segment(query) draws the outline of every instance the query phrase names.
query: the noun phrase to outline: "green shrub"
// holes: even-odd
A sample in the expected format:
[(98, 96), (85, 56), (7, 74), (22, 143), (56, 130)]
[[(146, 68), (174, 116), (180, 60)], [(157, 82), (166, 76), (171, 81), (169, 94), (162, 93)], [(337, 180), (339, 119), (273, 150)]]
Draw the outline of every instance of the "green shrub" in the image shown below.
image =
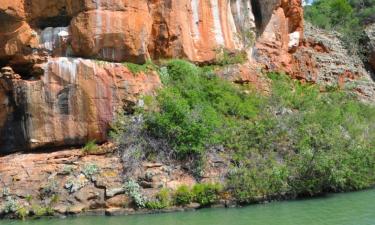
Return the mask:
[(259, 99), (257, 95), (248, 95), (229, 83), (215, 76), (213, 76), (192, 64), (181, 60), (172, 60), (167, 65), (170, 82), (161, 90), (160, 90), (156, 99), (159, 110), (151, 111), (147, 112), (145, 119), (146, 127), (147, 131), (154, 137), (167, 140), (176, 151), (180, 159), (190, 155), (199, 155), (204, 153), (208, 146), (216, 145), (222, 142), (222, 134), (226, 128), (226, 122), (232, 119), (245, 119), (254, 118), (258, 112)]
[(220, 194), (223, 188), (220, 184), (196, 184), (193, 188), (192, 193), (193, 191), (194, 200), (202, 206), (209, 206), (217, 202), (219, 199)]
[(147, 60), (145, 64), (139, 65), (141, 64), (128, 63), (130, 62), (122, 63), (134, 74), (138, 74), (142, 72), (156, 71), (158, 70), (158, 66), (154, 64), (151, 60)]
[(142, 208), (146, 207), (146, 202), (147, 202), (145, 198), (142, 194), (141, 192), (141, 188), (137, 182), (133, 180), (129, 180), (124, 184), (124, 188), (127, 195), (129, 195), (129, 197), (131, 197), (137, 207)]
[[(180, 60), (170, 60), (163, 68), (165, 75), (164, 88), (160, 90), (155, 98), (148, 96), (144, 109), (136, 112), (141, 114), (142, 124), (134, 127), (147, 138), (134, 139), (143, 144), (137, 145), (137, 152), (146, 152), (148, 146), (168, 146), (162, 149), (154, 150), (152, 154), (158, 154), (162, 157), (171, 155), (178, 159), (193, 159), (195, 165), (201, 165), (207, 150), (219, 147), (225, 150), (224, 154), (231, 157), (232, 163), (227, 185), (232, 194), (240, 202), (250, 202), (273, 196), (315, 195), (327, 191), (357, 190), (375, 185), (375, 107), (359, 102), (351, 93), (331, 88), (322, 93), (318, 85), (306, 84), (291, 79), (284, 74), (272, 73), (268, 74), (273, 89), (269, 96), (261, 96), (250, 87), (238, 86), (217, 77), (211, 67), (200, 68), (188, 62)], [(182, 187), (172, 196), (177, 205), (188, 205), (192, 200), (192, 194), (188, 187)], [(212, 204), (211, 198), (200, 197), (198, 201), (203, 204)], [(152, 140), (149, 144), (142, 143)], [(163, 145), (153, 145), (160, 142)]]
[(199, 203), (202, 206), (209, 206), (215, 203), (219, 200), (219, 196), (222, 190), (222, 186), (219, 184), (206, 184), (202, 183), (204, 184), (197, 184), (193, 187), (192, 191), (194, 198), (195, 202)]
[(16, 212), (17, 217), (22, 220), (25, 220), (29, 214), (29, 211), (24, 207), (20, 207)]
[(15, 212), (20, 208), (19, 204), (13, 197), (9, 196), (7, 196), (4, 206), (3, 210), (6, 214), (10, 213), (14, 213)]
[(235, 150), (234, 159), (237, 163), (228, 179), (228, 185), (233, 191), (233, 195), (241, 202), (253, 201), (266, 196), (277, 195), (288, 193), (299, 195), (315, 195), (327, 191), (355, 190), (370, 186), (375, 183), (374, 165), (375, 161), (373, 144), (375, 113), (374, 107), (363, 104), (347, 93), (336, 90), (320, 93), (316, 85), (303, 84), (292, 80), (281, 74), (269, 74), (272, 81), (272, 94), (268, 100), (269, 109), (263, 113), (263, 118), (255, 123), (244, 124), (238, 128), (236, 139), (228, 145)]
[(87, 142), (83, 148), (82, 147), (82, 152), (86, 154), (90, 154), (95, 153), (97, 152), (99, 148), (97, 144), (96, 145), (96, 140), (92, 140), (88, 142)]
[(159, 191), (159, 192), (156, 196), (156, 200), (152, 201), (150, 201), (146, 202), (145, 207), (151, 209), (162, 209), (167, 208), (170, 204), (170, 193), (168, 189), (164, 188)]
[(95, 174), (96, 175), (100, 173), (100, 169), (97, 165), (93, 163), (88, 163), (90, 164), (86, 164), (83, 169), (82, 172), (86, 177), (87, 179), (92, 180), (93, 180)]
[(37, 205), (35, 205), (32, 207), (32, 211), (34, 215), (34, 217), (38, 218), (46, 216), (53, 216), (54, 214), (54, 210), (50, 207), (49, 206), (45, 207)]
[(160, 190), (156, 197), (157, 197), (157, 198), (163, 205), (168, 206), (170, 203), (170, 193), (169, 189), (165, 188), (164, 188)]
[(31, 203), (32, 199), (33, 201), (33, 196), (31, 195), (27, 195), (25, 198), (25, 200), (29, 203)]
[(288, 173), (287, 168), (277, 164), (267, 157), (266, 159), (258, 159), (254, 160), (256, 164), (248, 162), (242, 167), (234, 169), (228, 176), (228, 187), (232, 192), (237, 201), (241, 203), (249, 203), (261, 200), (269, 196), (281, 195), (289, 190), (287, 183)]
[(145, 208), (153, 210), (163, 209), (167, 207), (167, 206), (161, 203), (160, 201), (155, 200), (153, 201), (147, 201), (145, 204)]
[[(225, 66), (235, 64), (240, 64), (244, 63), (247, 59), (247, 54), (245, 51), (235, 52), (230, 52), (227, 50), (223, 48), (221, 48), (216, 50), (216, 59), (215, 64), (222, 66)], [(250, 31), (247, 35), (250, 42), (254, 39), (252, 31), (251, 33)]]
[(193, 195), (191, 191), (188, 186), (182, 185), (184, 186), (180, 186), (175, 192), (173, 197), (176, 205), (180, 205), (184, 206), (189, 204), (191, 203), (193, 199)]

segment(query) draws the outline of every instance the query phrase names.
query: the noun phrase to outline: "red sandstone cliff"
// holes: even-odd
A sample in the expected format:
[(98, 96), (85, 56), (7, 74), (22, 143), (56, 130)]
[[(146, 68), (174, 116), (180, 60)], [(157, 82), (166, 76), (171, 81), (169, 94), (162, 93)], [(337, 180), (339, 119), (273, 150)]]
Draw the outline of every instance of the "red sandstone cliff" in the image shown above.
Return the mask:
[[(132, 209), (123, 207), (131, 202), (123, 189), (124, 173), (129, 165), (123, 162), (118, 152), (112, 152), (113, 148), (110, 144), (102, 146), (98, 155), (85, 155), (81, 150), (75, 149), (60, 151), (31, 153), (36, 149), (67, 147), (85, 144), (88, 140), (106, 141), (108, 128), (117, 111), (128, 104), (135, 104), (140, 96), (153, 93), (162, 85), (158, 75), (153, 72), (134, 74), (120, 62), (133, 62), (142, 63), (149, 59), (183, 58), (199, 64), (213, 63), (221, 50), (232, 52), (246, 52), (249, 60), (241, 65), (230, 65), (218, 71), (218, 75), (238, 83), (253, 83), (261, 89), (268, 85), (260, 74), (265, 71), (283, 71), (297, 79), (325, 84), (341, 84), (357, 81), (356, 91), (368, 99), (375, 99), (375, 86), (373, 82), (369, 85), (364, 79), (369, 77), (359, 59), (349, 56), (335, 35), (303, 24), (303, 11), (299, 0), (50, 0), (0, 0), (0, 155), (24, 150), (23, 154), (12, 154), (0, 156), (0, 218), (7, 198), (12, 195), (20, 205), (31, 208), (35, 205), (50, 205), (54, 193), (60, 199), (53, 207), (54, 212), (65, 215), (91, 211), (101, 214), (133, 213)], [(183, 184), (190, 185), (198, 181), (177, 162), (159, 163), (143, 162), (134, 172), (134, 177), (144, 189), (144, 194), (152, 198), (163, 187), (174, 189)], [(207, 158), (201, 181), (220, 182), (228, 171), (228, 160), (222, 154), (210, 153)], [(99, 173), (90, 178), (83, 172), (91, 165), (96, 165)], [(42, 196), (49, 190), (50, 196)]]
[(293, 74), (293, 60), (292, 53), (298, 48), (303, 36), (303, 15), (300, 0), (269, 0), (265, 1), (235, 0), (183, 0), (179, 1), (161, 0), (65, 0), (59, 1), (41, 0), (0, 0), (0, 67), (8, 66), (0, 77), (0, 102), (2, 109), (0, 115), (0, 153), (51, 146), (65, 146), (82, 144), (89, 140), (105, 141), (108, 125), (117, 110), (123, 104), (122, 99), (135, 100), (139, 95), (152, 93), (160, 84), (159, 78), (154, 74), (133, 75), (123, 65), (114, 63), (97, 63), (89, 58), (114, 62), (122, 62), (127, 61), (141, 63), (148, 59), (183, 58), (199, 63), (209, 63), (215, 60), (219, 50), (234, 52), (247, 52), (249, 60), (243, 67), (241, 74), (253, 76), (255, 70), (262, 68), (285, 70)]

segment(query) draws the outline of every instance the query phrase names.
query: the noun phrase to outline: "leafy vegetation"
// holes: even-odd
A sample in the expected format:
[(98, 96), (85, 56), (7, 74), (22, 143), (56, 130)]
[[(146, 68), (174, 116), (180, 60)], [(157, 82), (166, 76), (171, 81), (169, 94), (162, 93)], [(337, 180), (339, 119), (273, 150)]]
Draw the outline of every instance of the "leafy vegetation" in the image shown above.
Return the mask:
[(20, 207), (18, 203), (15, 199), (10, 196), (7, 196), (4, 206), (3, 211), (6, 213), (13, 213), (17, 211)]
[(146, 202), (147, 202), (145, 198), (141, 192), (141, 188), (137, 182), (133, 180), (129, 180), (124, 184), (124, 188), (127, 195), (129, 195), (129, 197), (131, 197), (135, 204), (138, 208), (143, 208), (146, 206)]
[[(167, 154), (181, 160), (193, 159), (194, 169), (204, 164), (204, 158), (209, 149), (219, 147), (233, 160), (225, 189), (241, 203), (257, 201), (271, 197), (315, 195), (330, 191), (356, 190), (375, 185), (375, 108), (360, 102), (352, 94), (331, 87), (322, 93), (318, 85), (305, 84), (291, 79), (286, 75), (274, 73), (267, 74), (271, 82), (272, 93), (267, 96), (261, 95), (248, 86), (237, 86), (217, 77), (209, 67), (198, 67), (183, 60), (171, 60), (162, 66), (163, 70), (164, 88), (158, 91), (158, 96), (144, 98), (145, 105), (135, 111), (134, 120), (127, 119), (122, 120), (125, 127), (118, 126), (118, 133), (127, 132), (120, 137), (131, 137), (130, 148), (125, 152), (141, 152), (141, 160), (151, 148), (153, 155), (161, 155), (164, 160)], [(199, 185), (191, 189), (182, 185), (172, 196), (175, 205), (186, 205), (197, 200), (202, 206), (213, 204), (220, 191), (214, 186)], [(165, 206), (158, 199), (147, 206), (151, 208), (161, 208)], [(138, 134), (132, 136), (129, 131)]]
[(199, 203), (202, 207), (206, 207), (211, 205), (217, 202), (223, 189), (223, 188), (220, 184), (202, 183), (201, 184), (197, 184), (192, 187), (191, 189), (187, 186), (183, 185), (178, 188), (174, 193), (174, 202), (176, 205), (180, 205), (184, 206), (189, 204), (193, 202)]
[(364, 49), (359, 46), (363, 38), (363, 33), (364, 25), (371, 22), (375, 22), (375, 0), (315, 0), (312, 4), (305, 7), (305, 16), (306, 20), (321, 28), (329, 30), (336, 30), (342, 34), (341, 38), (350, 52), (361, 56), (366, 53), (361, 51)]
[(164, 188), (159, 191), (159, 192), (156, 196), (156, 200), (146, 202), (145, 207), (151, 209), (162, 209), (167, 208), (170, 204), (170, 192), (168, 189)]
[(199, 203), (202, 206), (209, 206), (215, 203), (219, 200), (219, 196), (221, 191), (223, 189), (221, 185), (217, 184), (204, 183), (202, 184), (198, 184), (193, 187), (192, 191), (194, 198), (195, 202)]
[(82, 148), (82, 152), (86, 154), (90, 154), (95, 153), (97, 152), (99, 148), (97, 144), (96, 145), (96, 140), (90, 140), (90, 141), (86, 143), (84, 147)]
[[(178, 157), (181, 158), (193, 154), (201, 154), (206, 150), (208, 146), (218, 144), (223, 141), (223, 128), (230, 125), (230, 121), (239, 118), (249, 119), (254, 117), (257, 113), (257, 107), (258, 97), (246, 94), (229, 83), (222, 80), (211, 73), (206, 72), (202, 69), (182, 60), (173, 60), (167, 64), (169, 81), (162, 90), (160, 90), (156, 100), (159, 110), (146, 112), (145, 117), (146, 129), (153, 137), (166, 139), (175, 151)], [(151, 106), (147, 108), (155, 108)]]
[(249, 125), (244, 125), (237, 134), (236, 142), (242, 144), (232, 145), (235, 150), (234, 158), (236, 162), (229, 176), (228, 185), (237, 199), (241, 202), (251, 202), (271, 196), (289, 195), (314, 195), (329, 191), (355, 190), (369, 187), (375, 183), (375, 163), (374, 134), (375, 108), (358, 102), (353, 96), (343, 92), (335, 91), (320, 94), (318, 86), (305, 84), (289, 79), (286, 75), (270, 74), (273, 84), (272, 95), (264, 103), (270, 107), (255, 122)]
[(184, 206), (189, 204), (191, 203), (193, 199), (193, 195), (191, 192), (190, 188), (188, 186), (182, 185), (184, 186), (181, 186), (175, 191), (174, 196), (174, 201), (176, 205), (180, 205)]
[[(246, 52), (230, 52), (227, 50), (223, 48), (221, 48), (216, 50), (216, 57), (215, 64), (221, 66), (225, 66), (235, 64), (243, 63), (247, 60), (247, 56)], [(255, 38), (254, 37), (249, 35), (253, 35), (252, 31), (248, 33), (249, 37), (247, 38), (251, 40)]]
[(142, 72), (156, 71), (158, 68), (151, 60), (147, 60), (145, 64), (137, 64), (127, 62), (122, 64), (127, 67), (133, 74), (138, 74)]
[(100, 168), (95, 164), (91, 163), (87, 164), (86, 164), (83, 169), (82, 172), (86, 177), (87, 179), (92, 180), (93, 180), (94, 176), (95, 175), (96, 175), (100, 172)]
[(33, 205), (35, 206), (32, 206), (32, 211), (34, 215), (35, 218), (38, 218), (46, 216), (50, 216), (54, 215), (54, 211), (52, 207), (48, 206), (45, 207), (37, 205)]

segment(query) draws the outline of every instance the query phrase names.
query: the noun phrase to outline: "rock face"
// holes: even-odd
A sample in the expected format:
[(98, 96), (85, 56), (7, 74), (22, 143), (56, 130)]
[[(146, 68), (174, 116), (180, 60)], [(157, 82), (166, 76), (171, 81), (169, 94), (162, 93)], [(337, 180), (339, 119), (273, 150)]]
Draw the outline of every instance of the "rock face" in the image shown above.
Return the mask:
[(341, 42), (338, 33), (330, 32), (316, 28), (306, 22), (304, 31), (305, 38), (302, 44), (293, 55), (293, 59), (295, 68), (292, 74), (295, 78), (311, 82), (320, 84), (323, 86), (337, 86), (343, 89), (349, 89), (357, 93), (360, 98), (367, 102), (375, 102), (375, 84), (372, 80), (372, 76), (371, 71), (367, 71), (363, 62), (358, 56), (350, 55)]
[[(74, 149), (49, 153), (12, 154), (0, 158), (0, 203), (0, 219), (8, 197), (12, 197), (15, 202), (26, 209), (31, 210), (37, 206), (42, 207), (51, 207), (57, 214), (76, 214), (91, 210), (111, 211), (120, 208), (127, 208), (128, 212), (132, 211), (131, 199), (125, 194), (124, 185), (125, 181), (124, 168), (125, 163), (121, 161), (118, 153), (111, 153), (111, 146), (106, 146), (107, 152), (99, 155), (84, 155), (81, 150)], [(142, 162), (132, 179), (138, 181), (142, 187), (142, 194), (151, 200), (163, 188), (174, 190), (183, 185), (193, 186), (198, 181), (179, 165), (150, 162)], [(224, 176), (228, 171), (225, 166), (225, 161), (215, 156), (209, 158), (204, 177), (208, 182), (220, 182), (220, 176)]]
[[(265, 1), (255, 0), (183, 0), (179, 1), (161, 0), (154, 1), (106, 0), (87, 1), (83, 0), (44, 1), (24, 0), (7, 1), (2, 0), (0, 11), (3, 27), (0, 39), (1, 52), (0, 58), (7, 59), (15, 64), (26, 64), (36, 60), (42, 60), (42, 52), (53, 53), (51, 46), (58, 48), (65, 48), (64, 55), (76, 56), (114, 61), (129, 61), (142, 63), (149, 58), (162, 58), (181, 57), (197, 62), (208, 62), (214, 60), (218, 50), (223, 48), (229, 51), (244, 51), (253, 47), (256, 36), (260, 37), (263, 44), (274, 44), (280, 50), (288, 50), (288, 46), (298, 46), (302, 36), (303, 24), (303, 18), (300, 0), (269, 0)], [(67, 38), (62, 45), (61, 40), (65, 37)]]
[[(105, 141), (110, 121), (114, 118), (116, 112), (130, 101), (134, 103), (139, 96), (153, 93), (160, 85), (160, 81), (156, 73), (133, 75), (122, 65), (116, 62), (131, 62), (142, 63), (149, 59), (184, 58), (197, 63), (209, 63), (214, 61), (221, 52), (247, 52), (249, 60), (240, 71), (246, 71), (246, 77), (240, 77), (245, 83), (248, 78), (253, 79), (252, 71), (256, 71), (265, 65), (269, 69), (292, 70), (292, 54), (301, 42), (303, 35), (303, 21), (301, 0), (141, 0), (63, 0), (59, 1), (39, 0), (0, 0), (0, 68), (5, 67), (0, 79), (0, 153), (49, 147), (80, 145), (90, 140)], [(92, 59), (109, 61), (107, 64)], [(246, 69), (247, 65), (251, 65), (252, 70)]]
[(84, 143), (90, 140), (105, 141), (108, 130), (108, 125), (113, 119), (117, 110), (121, 108), (125, 101), (135, 101), (141, 94), (151, 94), (160, 84), (159, 77), (155, 74), (140, 74), (134, 75), (125, 67), (120, 64), (98, 63), (88, 60), (59, 57), (51, 60), (47, 63), (40, 66), (45, 70), (41, 79), (33, 80), (12, 79), (4, 75), (0, 80), (1, 87), (0, 92), (1, 101), (5, 106), (6, 114), (0, 124), (1, 129), (0, 144), (1, 153), (25, 149), (31, 149), (40, 147), (59, 146), (75, 145), (79, 143)]

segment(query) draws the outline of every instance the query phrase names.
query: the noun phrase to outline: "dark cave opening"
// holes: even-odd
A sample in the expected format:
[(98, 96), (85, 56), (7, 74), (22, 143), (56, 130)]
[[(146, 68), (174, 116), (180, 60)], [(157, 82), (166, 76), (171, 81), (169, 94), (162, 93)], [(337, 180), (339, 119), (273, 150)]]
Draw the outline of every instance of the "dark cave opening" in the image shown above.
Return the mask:
[(43, 30), (44, 29), (48, 27), (66, 27), (70, 25), (70, 20), (71, 22), (72, 17), (65, 15), (60, 15), (58, 16), (46, 18), (41, 18), (36, 21), (35, 22), (35, 26)]
[(255, 22), (257, 30), (257, 34), (259, 35), (263, 32), (263, 28), (262, 27), (263, 21), (261, 7), (259, 0), (251, 0), (252, 12), (255, 18)]
[(12, 68), (15, 74), (17, 74), (21, 76), (21, 79), (25, 80), (29, 80), (35, 77), (32, 71), (33, 71), (33, 66), (35, 65), (31, 63), (17, 64), (11, 64), (9, 59), (0, 59), (0, 69), (8, 66)]

